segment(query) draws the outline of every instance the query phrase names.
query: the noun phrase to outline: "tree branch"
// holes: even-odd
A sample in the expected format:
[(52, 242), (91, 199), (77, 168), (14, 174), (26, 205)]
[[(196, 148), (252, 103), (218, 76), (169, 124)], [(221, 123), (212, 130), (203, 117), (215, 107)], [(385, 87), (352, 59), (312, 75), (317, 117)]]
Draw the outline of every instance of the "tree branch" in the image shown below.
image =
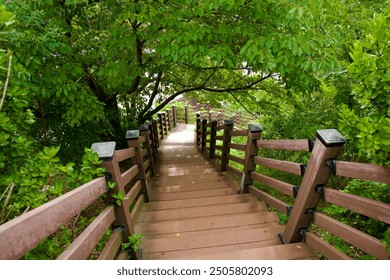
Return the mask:
[(7, 89), (10, 77), (11, 68), (12, 62), (12, 55), (10, 52), (8, 60), (8, 66), (6, 80), (4, 86), (3, 92), (0, 104), (0, 112), (1, 110), (5, 100), (6, 94)]

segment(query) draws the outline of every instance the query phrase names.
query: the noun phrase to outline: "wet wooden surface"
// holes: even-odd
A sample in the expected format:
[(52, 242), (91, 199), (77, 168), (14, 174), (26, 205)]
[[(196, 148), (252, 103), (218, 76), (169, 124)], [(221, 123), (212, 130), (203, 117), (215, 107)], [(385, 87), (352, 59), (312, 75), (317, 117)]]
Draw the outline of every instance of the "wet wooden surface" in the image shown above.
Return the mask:
[(159, 156), (160, 162), (155, 166), (156, 177), (151, 178), (149, 185), (151, 193), (151, 202), (145, 203), (134, 227), (135, 231), (144, 235), (141, 246), (141, 254), (144, 259), (306, 259), (316, 258), (315, 252), (306, 245), (301, 243), (286, 245), (281, 245), (277, 234), (284, 231), (275, 212), (268, 212), (265, 203), (250, 194), (238, 194), (239, 182), (216, 168), (199, 152), (196, 146), (195, 126), (180, 124), (161, 142)]

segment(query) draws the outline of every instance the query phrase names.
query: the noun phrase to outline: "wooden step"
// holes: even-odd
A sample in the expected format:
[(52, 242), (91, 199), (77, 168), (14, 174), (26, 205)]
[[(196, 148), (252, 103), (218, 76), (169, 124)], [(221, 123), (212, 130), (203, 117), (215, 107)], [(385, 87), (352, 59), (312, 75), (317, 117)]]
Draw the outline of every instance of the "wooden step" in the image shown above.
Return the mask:
[(234, 195), (218, 196), (202, 198), (195, 198), (180, 200), (162, 201), (146, 203), (144, 206), (144, 211), (152, 211), (170, 209), (176, 209), (178, 212), (182, 208), (201, 206), (212, 205), (227, 204), (232, 203), (252, 201), (258, 201), (253, 195), (247, 194), (242, 195)]
[(183, 255), (179, 257), (174, 257), (171, 259), (212, 260), (235, 260), (239, 259), (244, 260), (282, 260), (305, 259), (316, 259), (318, 258), (314, 250), (305, 243), (301, 242), (302, 243), (297, 243), (271, 246), (258, 248), (254, 248), (242, 250), (227, 251), (219, 253), (206, 254), (192, 255)]
[(148, 239), (142, 241), (141, 246), (143, 254), (154, 252), (164, 252), (202, 248), (222, 246), (269, 240), (279, 240), (278, 233), (283, 232), (284, 228), (283, 226), (275, 226), (275, 227), (252, 229), (244, 230), (238, 229), (234, 231), (228, 231), (223, 233), (208, 235), (193, 236), (189, 238), (179, 236), (176, 238)]
[(152, 178), (151, 182), (161, 183), (165, 184), (178, 183), (182, 183), (189, 182), (187, 183), (200, 182), (208, 182), (213, 181), (215, 182), (223, 180), (224, 178), (228, 178), (227, 176), (223, 176), (221, 172), (214, 172), (216, 171), (202, 174), (180, 175), (174, 176), (169, 176), (161, 175), (154, 178)]
[(200, 206), (181, 209), (179, 212), (177, 209), (162, 210), (154, 211), (145, 211), (141, 212), (138, 218), (137, 222), (151, 222), (158, 221), (171, 220), (188, 219), (198, 217), (209, 217), (218, 215), (222, 215), (238, 213), (245, 213), (257, 211), (266, 211), (266, 207), (265, 203), (254, 201), (249, 202), (244, 202), (218, 205)]
[(281, 241), (275, 239), (271, 240), (268, 240), (255, 242), (235, 244), (231, 245), (221, 246), (215, 247), (201, 248), (186, 250), (182, 250), (165, 252), (143, 253), (143, 260), (153, 260), (164, 259), (168, 260), (177, 259), (188, 259), (195, 258), (200, 255), (216, 254), (231, 251), (245, 250), (249, 249), (265, 247), (275, 245), (279, 245)]
[(184, 232), (208, 230), (209, 229), (218, 229), (248, 225), (279, 222), (279, 218), (275, 212), (270, 212), (258, 211), (256, 212), (244, 213), (224, 215), (208, 217), (203, 217), (181, 220), (175, 220), (155, 222), (141, 223), (137, 222), (134, 227), (136, 232), (146, 235), (173, 233)]
[(167, 176), (174, 176), (191, 175), (193, 176), (199, 174), (205, 174), (214, 173), (217, 171), (213, 168), (207, 167), (208, 166), (204, 166), (202, 167), (197, 167), (177, 168), (173, 168), (169, 170), (165, 170), (161, 171), (162, 170), (158, 170), (155, 172), (161, 176), (158, 177)]
[(200, 190), (205, 190), (228, 187), (235, 187), (237, 183), (233, 182), (226, 182), (220, 181), (218, 182), (199, 183), (193, 182), (180, 184), (176, 184), (169, 186), (162, 186), (163, 184), (155, 183), (153, 182), (149, 184), (150, 188), (151, 191), (155, 193), (171, 193), (187, 191)]
[(212, 166), (209, 162), (204, 159), (202, 160), (196, 160), (198, 161), (191, 160), (187, 160), (189, 161), (184, 164), (184, 163), (177, 162), (171, 163), (163, 163), (165, 164), (157, 163), (155, 166), (156, 170), (162, 170), (170, 168), (183, 168), (183, 166), (187, 167), (196, 166)]
[(246, 230), (253, 229), (272, 227), (279, 226), (280, 224), (276, 222), (272, 223), (267, 223), (248, 225), (241, 225), (236, 227), (232, 227), (217, 229), (211, 229), (195, 231), (185, 232), (180, 232), (161, 234), (147, 235), (143, 235), (143, 239), (153, 239), (172, 238), (176, 238), (179, 236), (190, 238), (194, 236), (209, 235), (224, 233), (230, 231), (235, 231), (238, 229)]
[(205, 197), (215, 196), (219, 196), (237, 194), (237, 190), (234, 188), (228, 188), (225, 187), (221, 188), (206, 190), (199, 190), (189, 191), (174, 193), (165, 193), (153, 192), (153, 190), (150, 194), (152, 202), (153, 201), (159, 201), (174, 200), (187, 199)]

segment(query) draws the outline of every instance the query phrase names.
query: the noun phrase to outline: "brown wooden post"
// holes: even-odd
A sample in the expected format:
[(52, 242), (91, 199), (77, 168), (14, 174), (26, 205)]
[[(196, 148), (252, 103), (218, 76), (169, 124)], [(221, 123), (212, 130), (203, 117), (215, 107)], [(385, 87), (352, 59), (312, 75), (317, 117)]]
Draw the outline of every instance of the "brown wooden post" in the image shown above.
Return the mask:
[(173, 123), (173, 127), (176, 127), (177, 123), (177, 110), (176, 106), (173, 105), (172, 108), (172, 115)]
[(211, 123), (212, 118), (212, 114), (209, 110), (208, 112), (208, 123)]
[(164, 125), (163, 124), (165, 135), (168, 135), (168, 125), (167, 116), (165, 112), (162, 113), (163, 117)]
[(202, 146), (201, 150), (204, 151), (206, 150), (206, 141), (207, 133), (206, 135), (207, 131), (207, 119), (202, 119), (202, 139), (201, 148)]
[(229, 120), (225, 120), (224, 123), (224, 132), (223, 139), (222, 152), (221, 167), (221, 171), (226, 171), (227, 169), (226, 167), (228, 163), (228, 154), (230, 153), (230, 149), (228, 145), (231, 143), (231, 137), (230, 132), (233, 131), (233, 121)]
[(151, 145), (153, 160), (154, 163), (156, 163), (158, 159), (158, 149), (155, 136), (154, 127), (154, 121), (150, 121), (152, 122), (147, 122), (148, 125), (149, 135)]
[(188, 124), (188, 107), (186, 104), (184, 110), (185, 108), (185, 117), (184, 115), (185, 120), (185, 124)]
[(210, 140), (210, 151), (209, 158), (212, 159), (213, 159), (215, 154), (216, 138), (216, 134), (217, 120), (212, 120), (211, 123)]
[(155, 139), (154, 141), (156, 145), (156, 146), (155, 150), (156, 149), (158, 155), (158, 149), (160, 145), (159, 138), (158, 128), (157, 123), (159, 120), (160, 119), (154, 119), (153, 122), (153, 129), (154, 139)]
[(310, 216), (317, 206), (320, 199), (320, 195), (317, 189), (327, 183), (331, 174), (331, 170), (326, 164), (329, 159), (335, 159), (339, 154), (342, 147), (346, 141), (344, 137), (335, 129), (317, 130), (317, 138), (312, 152), (294, 204), (284, 232), (279, 236), (284, 243), (293, 243), (302, 241), (304, 233), (311, 221), (311, 217)]
[(164, 139), (164, 126), (163, 117), (162, 113), (158, 113), (159, 121), (159, 139)]
[(149, 124), (147, 123), (145, 124), (144, 124), (139, 127), (140, 135), (146, 138), (145, 139), (144, 145), (148, 152), (147, 157), (149, 159), (150, 165), (150, 170), (153, 178), (155, 175), (153, 160), (153, 154), (150, 133), (149, 128)]
[(149, 203), (149, 193), (148, 184), (145, 171), (144, 162), (142, 155), (142, 150), (141, 143), (139, 138), (140, 134), (140, 130), (128, 130), (126, 134), (127, 144), (128, 142), (128, 147), (133, 147), (136, 149), (135, 154), (135, 164), (138, 164), (139, 170), (139, 180), (141, 180), (142, 187), (141, 192), (145, 197), (145, 201)]
[(201, 144), (201, 134), (202, 136), (201, 129), (201, 123), (200, 112), (196, 112), (196, 132), (197, 146), (200, 146)]
[[(115, 204), (115, 199), (113, 199), (112, 195), (121, 192), (124, 194), (126, 193), (121, 177), (121, 173), (118, 162), (115, 156), (115, 150), (116, 142), (100, 142), (98, 143), (94, 143), (91, 148), (94, 151), (98, 154), (100, 159), (103, 160), (102, 166), (106, 168), (107, 176), (112, 181), (116, 182), (116, 186), (112, 189), (108, 189), (107, 194), (107, 203), (111, 204)], [(134, 233), (134, 228), (133, 224), (129, 210), (129, 206), (126, 202), (125, 199), (121, 205), (121, 206), (116, 205), (115, 210), (115, 216), (114, 227), (120, 227), (123, 229), (122, 234), (122, 240), (127, 241), (130, 235)]]
[(243, 193), (247, 193), (248, 191), (248, 185), (252, 184), (251, 172), (254, 171), (256, 166), (254, 162), (254, 157), (258, 155), (258, 150), (256, 146), (256, 141), (260, 138), (262, 130), (263, 130), (261, 126), (259, 125), (255, 125), (249, 124), (248, 127), (248, 132), (246, 148), (245, 153), (244, 167), (243, 174), (243, 178), (241, 178), (242, 182), (240, 192)]
[(168, 130), (171, 131), (171, 119), (170, 110), (168, 109), (166, 109), (167, 122), (168, 126)]

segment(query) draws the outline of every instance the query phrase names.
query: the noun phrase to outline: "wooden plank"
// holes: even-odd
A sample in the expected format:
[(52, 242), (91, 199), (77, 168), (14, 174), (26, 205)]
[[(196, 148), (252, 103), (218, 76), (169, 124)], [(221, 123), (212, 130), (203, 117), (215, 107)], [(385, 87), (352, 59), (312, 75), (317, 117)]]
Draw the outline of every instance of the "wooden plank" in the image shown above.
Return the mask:
[(178, 233), (216, 229), (220, 229), (245, 225), (250, 225), (268, 223), (274, 223), (280, 221), (276, 213), (277, 212), (269, 212), (259, 211), (257, 212), (243, 213), (206, 217), (202, 217), (177, 221), (173, 220), (167, 221), (148, 223), (136, 223), (134, 227), (136, 231), (145, 235), (163, 234), (170, 233)]
[(241, 176), (243, 171), (229, 165), (226, 165), (226, 168), (227, 170), (235, 175), (240, 177)]
[(190, 256), (183, 256), (179, 259), (196, 260), (262, 260), (288, 260), (310, 258), (316, 258), (316, 255), (313, 249), (308, 246), (304, 243), (292, 243), (294, 244), (289, 244), (272, 246), (242, 250), (226, 251), (221, 253)]
[(106, 181), (104, 177), (93, 180), (55, 199), (16, 218), (4, 224), (0, 225), (0, 259), (19, 259), (27, 252), (37, 245), (44, 239), (57, 230), (60, 226), (80, 212), (103, 194), (106, 192)]
[(279, 191), (290, 196), (294, 196), (294, 186), (288, 183), (272, 178), (268, 176), (263, 175), (256, 172), (251, 172), (250, 177), (254, 180), (266, 185)]
[[(228, 227), (213, 229), (201, 230), (191, 231), (167, 233), (148, 235), (143, 235), (143, 240), (150, 239), (177, 238), (178, 236), (187, 238), (191, 238), (195, 236), (208, 235), (221, 234), (230, 231), (230, 232), (240, 230), (246, 230), (257, 229), (261, 228), (263, 229), (280, 226), (280, 223), (276, 222), (271, 223), (262, 223), (246, 225), (234, 226), (235, 225)], [(281, 244), (279, 238), (277, 244)]]
[(258, 148), (269, 149), (281, 150), (300, 151), (309, 151), (309, 147), (308, 140), (258, 140), (257, 139), (256, 144)]
[(138, 218), (138, 214), (139, 215), (143, 205), (144, 201), (144, 194), (140, 195), (135, 205), (134, 206), (133, 210), (131, 212), (131, 220), (134, 221)]
[(214, 157), (216, 159), (221, 161), (222, 160), (222, 156), (220, 155), (215, 154)]
[(144, 162), (144, 169), (147, 170), (150, 166), (150, 162), (151, 161), (147, 160), (145, 161)]
[(246, 146), (245, 144), (241, 144), (229, 143), (228, 145), (228, 149), (229, 148), (237, 150), (244, 151), (246, 150)]
[(386, 166), (381, 166), (370, 164), (350, 162), (340, 161), (336, 161), (336, 175), (366, 180), (385, 183), (390, 185), (390, 167)]
[(189, 191), (185, 192), (173, 193), (152, 193), (153, 202), (154, 201), (174, 200), (185, 199), (194, 198), (205, 197), (223, 195), (227, 195), (236, 194), (236, 190), (233, 188), (229, 188), (223, 187), (225, 188), (221, 188), (209, 190)]
[(140, 165), (136, 164), (134, 165), (122, 174), (121, 175), (122, 185), (125, 186), (138, 175), (139, 171), (139, 166)]
[(240, 157), (229, 154), (227, 156), (228, 160), (231, 160), (237, 163), (244, 165), (244, 163), (245, 159)]
[(133, 203), (135, 199), (138, 195), (142, 187), (141, 181), (139, 180), (137, 180), (135, 184), (134, 184), (130, 190), (126, 195), (126, 200), (125, 200), (127, 205), (129, 206)]
[(153, 202), (145, 204), (144, 211), (152, 211), (170, 209), (184, 209), (188, 207), (215, 205), (234, 203), (241, 202), (246, 202), (250, 201), (257, 200), (255, 197), (249, 194), (243, 195), (233, 195), (219, 196), (200, 198), (193, 198), (181, 200), (167, 201), (163, 201)]
[(195, 236), (188, 238), (179, 236), (179, 237), (173, 239), (169, 238), (143, 240), (141, 246), (143, 253), (158, 252), (166, 252), (180, 250), (185, 250), (199, 248), (204, 248), (218, 246), (261, 241), (270, 240), (277, 240), (279, 232), (283, 231), (283, 226), (278, 225), (278, 226), (270, 228), (263, 228), (248, 230), (241, 230), (219, 233), (221, 234)]
[(104, 248), (97, 259), (98, 260), (113, 260), (121, 246), (122, 240), (122, 232), (119, 230), (114, 230), (111, 235), (110, 239), (106, 243)]
[(222, 152), (223, 146), (219, 145), (216, 145), (215, 148), (217, 150), (221, 150)]
[(245, 130), (234, 130), (229, 132), (230, 134), (230, 136), (247, 136), (247, 129), (243, 129)]
[(161, 221), (168, 220), (189, 219), (197, 217), (202, 217), (220, 215), (224, 215), (238, 213), (244, 213), (257, 211), (261, 210), (266, 211), (266, 207), (264, 203), (259, 203), (256, 201), (252, 201), (250, 202), (216, 205), (200, 206), (184, 208), (179, 211), (175, 209), (142, 212), (139, 217), (137, 221), (138, 222)]
[(107, 206), (103, 211), (75, 240), (58, 258), (58, 260), (80, 260), (87, 259), (90, 254), (106, 231), (115, 220), (115, 211), (114, 206)]
[[(217, 136), (216, 135), (215, 140), (218, 140), (222, 141), (223, 140), (223, 136)], [(220, 129), (223, 129), (223, 125), (222, 128)], [(217, 130), (218, 130), (218, 129), (217, 128)]]
[(255, 164), (258, 164), (268, 168), (274, 169), (286, 172), (297, 175), (301, 175), (301, 164), (292, 162), (283, 161), (274, 159), (266, 158), (255, 156), (254, 159)]
[(266, 240), (264, 241), (253, 242), (247, 243), (243, 243), (230, 245), (213, 247), (193, 249), (189, 250), (185, 250), (166, 252), (149, 253), (143, 254), (143, 260), (156, 260), (167, 259), (165, 260), (180, 259), (191, 258), (191, 256), (195, 257), (198, 255), (205, 255), (242, 250), (265, 247), (281, 244), (279, 240)]
[(334, 235), (339, 237), (348, 243), (357, 247), (377, 258), (385, 260), (390, 257), (385, 245), (379, 240), (356, 229), (342, 223), (326, 215), (321, 213), (315, 212), (314, 217), (313, 223), (323, 229)]
[(388, 204), (351, 194), (328, 188), (325, 188), (325, 201), (342, 207), (356, 212), (375, 219), (386, 223), (390, 225), (390, 204)]
[(334, 247), (317, 236), (314, 233), (308, 232), (306, 234), (306, 244), (313, 248), (315, 250), (322, 254), (324, 257), (330, 260), (351, 260), (351, 258), (339, 251)]
[(114, 156), (118, 163), (119, 162), (120, 162), (127, 159), (131, 158), (135, 156), (135, 149), (133, 148), (126, 148), (128, 149), (117, 150), (115, 151)]
[(267, 204), (275, 208), (281, 212), (285, 214), (287, 214), (287, 208), (289, 205), (282, 201), (272, 196), (265, 192), (258, 189), (252, 185), (251, 185), (247, 188), (249, 188), (249, 192), (258, 198), (263, 201)]
[(152, 183), (150, 185), (152, 188), (152, 192), (157, 193), (173, 193), (191, 191), (200, 190), (217, 189), (226, 187), (232, 187), (236, 186), (236, 182), (225, 182), (225, 180), (218, 181), (210, 180), (210, 182), (204, 183), (195, 183), (187, 182), (165, 187), (164, 186), (156, 185)]
[(149, 170), (146, 174), (145, 178), (147, 179), (145, 180), (149, 180), (152, 176), (152, 172)]

